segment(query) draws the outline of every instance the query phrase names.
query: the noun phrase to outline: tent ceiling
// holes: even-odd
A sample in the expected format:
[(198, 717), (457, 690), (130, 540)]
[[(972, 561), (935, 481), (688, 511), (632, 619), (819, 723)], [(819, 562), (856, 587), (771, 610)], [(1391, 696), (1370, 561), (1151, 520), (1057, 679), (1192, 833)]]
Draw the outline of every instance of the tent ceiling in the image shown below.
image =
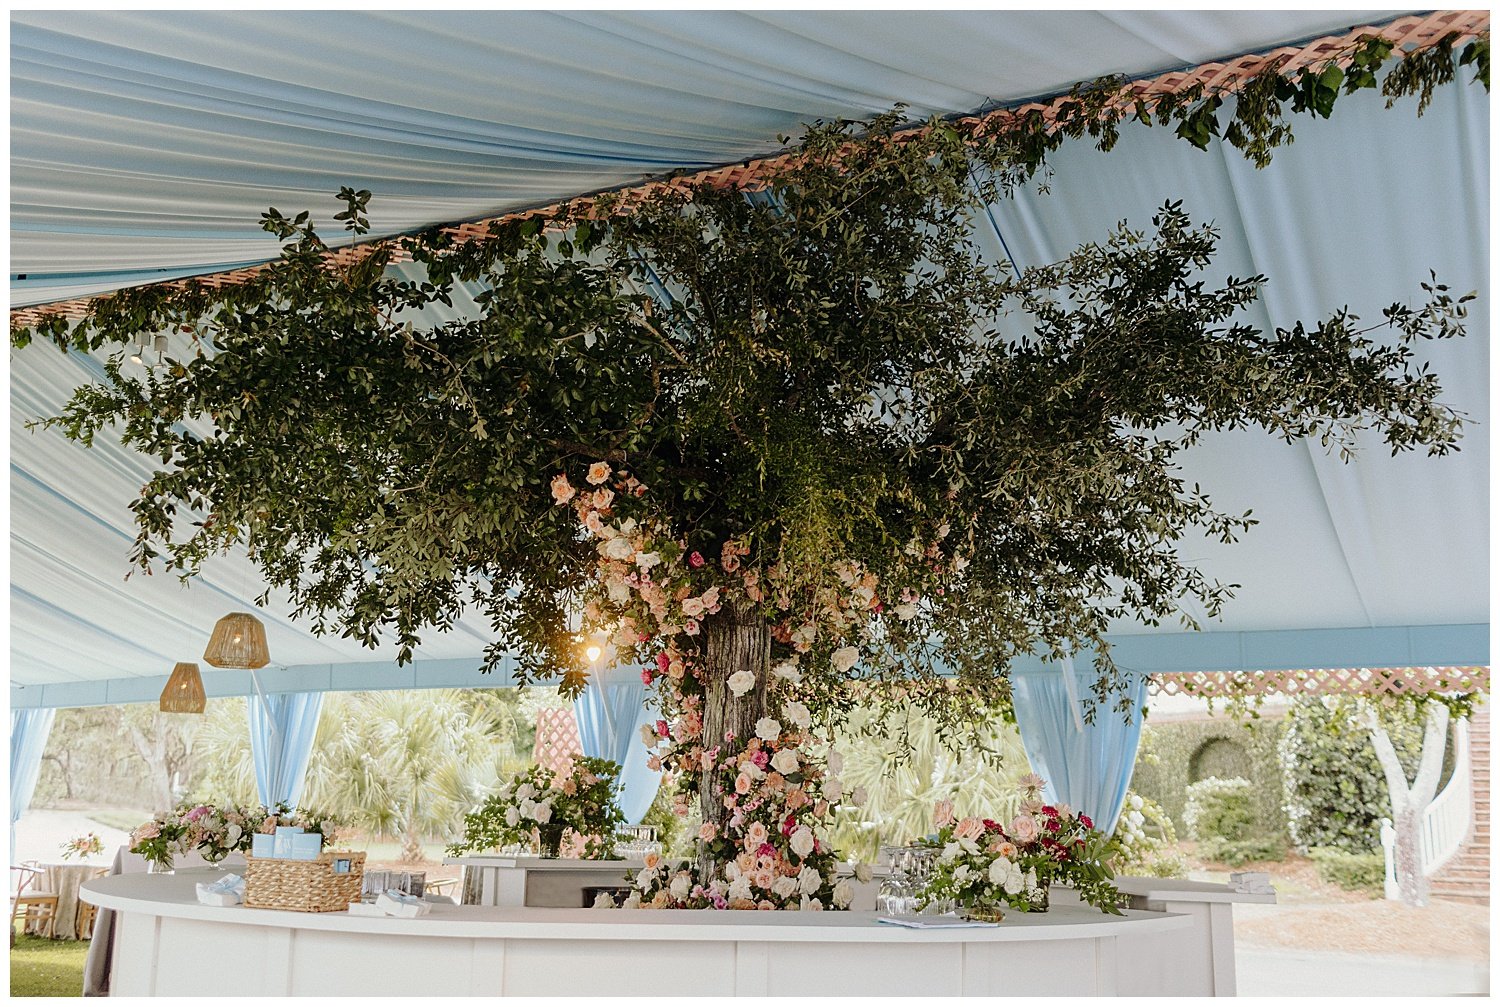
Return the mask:
[[(345, 181), (380, 188), (355, 174), (370, 163), (333, 140), (350, 104), (397, 98), (394, 82), (415, 80), (402, 114), (428, 137), (426, 152), (391, 158), (406, 177), (386, 226), (473, 216), (659, 170), (764, 151), (759, 138), (810, 116), (871, 112), (904, 95), (943, 111), (968, 110), (988, 96), (1015, 97), (1115, 69), (1146, 71), (1354, 22), (1347, 12), (1331, 24), (1269, 15), (935, 15), (955, 33), (953, 53), (928, 21), (899, 15), (484, 15), (469, 36), (513, 40), (469, 46), (443, 16), (341, 15), (370, 30), (368, 72), (351, 70), (321, 15), (108, 15), (65, 30), (52, 15), (18, 15), (12, 26), (16, 81), (69, 53), (73, 69), (15, 91), (13, 250), (18, 263), (74, 260), (74, 272), (100, 274), (125, 268), (114, 249), (135, 248), (151, 268), (193, 270), (266, 252), (242, 223), (271, 201), (286, 211)], [(1170, 197), (1224, 233), (1213, 278), (1262, 272), (1272, 278), (1254, 321), (1265, 326), (1321, 316), (1346, 303), (1371, 320), (1392, 300), (1414, 298), (1429, 267), (1458, 290), (1480, 289), (1468, 340), (1422, 347), (1443, 377), (1449, 400), (1476, 418), (1457, 457), (1391, 456), (1376, 443), (1346, 467), (1314, 445), (1280, 443), (1252, 430), (1221, 435), (1193, 452), (1185, 472), (1230, 509), (1254, 508), (1262, 523), (1237, 546), (1187, 542), (1184, 551), (1216, 578), (1244, 585), (1222, 620), (1198, 636), (1121, 626), (1120, 661), (1150, 670), (1426, 663), (1488, 663), (1488, 98), (1478, 87), (1448, 86), (1422, 120), (1367, 93), (1346, 99), (1332, 121), (1299, 123), (1297, 143), (1260, 172), (1231, 151), (1197, 152), (1162, 130), (1128, 129), (1111, 155), (1075, 143), (1057, 154), (1050, 195), (1027, 192), (994, 208), (979, 237), (1023, 266), (1052, 260), (1124, 219), (1139, 227)], [(217, 616), (248, 607), (260, 587), (242, 556), (216, 561), (189, 588), (163, 576), (123, 579), (133, 530), (128, 506), (149, 470), (146, 461), (102, 438), (91, 452), (23, 423), (57, 409), (73, 387), (97, 376), (97, 362), (35, 349), (12, 357), (12, 665), (13, 703), (59, 705), (153, 699), (173, 661), (196, 659)], [(265, 614), (275, 667), (261, 674), (266, 689), (488, 683), (474, 672), (490, 629), (479, 619), (426, 641), (414, 668), (396, 669), (389, 653), (312, 635), (275, 600)], [(195, 117), (208, 89), (167, 97), (188, 53), (224, 101), (277, 89), (332, 131), (296, 149), (265, 146)], [(456, 155), (469, 136), (444, 114), (474, 113), (475, 75), (506, 51), (501, 85), (510, 154)], [(127, 78), (154, 81), (151, 122), (136, 105), (83, 117), (78, 111)], [(152, 125), (178, 114), (195, 123), (192, 142), (220, 146), (213, 158), (197, 162), (186, 132), (164, 141)], [(248, 674), (207, 673), (210, 695), (249, 692)], [(678, 89), (641, 113), (625, 98), (665, 79)], [(576, 175), (557, 171), (557, 150), (574, 140), (590, 149)], [(1022, 43), (1069, 32), (1081, 43), (1039, 58)], [(440, 36), (454, 45), (455, 55), (415, 70)], [(208, 37), (259, 38), (249, 51), (208, 45)], [(816, 60), (782, 46), (791, 35), (822, 47)], [(96, 234), (110, 215), (120, 216), (119, 247)], [(237, 183), (219, 170), (259, 148)], [(104, 171), (117, 149), (136, 169)], [(730, 102), (708, 80), (737, 81)], [(45, 164), (97, 167), (50, 176)], [(294, 55), (321, 52), (315, 73)], [(576, 66), (614, 67), (614, 80)], [(548, 78), (553, 62), (575, 70)], [(483, 128), (502, 132), (497, 112)]]
[(1049, 93), (1111, 72), (1139, 76), (1389, 19), (1394, 11), (1198, 12), (630, 12), (132, 12), (15, 12), (11, 29), (12, 299), (20, 306), (268, 259), (277, 247), (255, 224), (266, 206), (331, 214), (331, 194), (344, 184), (372, 189), (377, 233), (490, 216), (685, 167), (705, 167), (771, 153), (776, 137), (820, 117), (866, 116), (906, 101), (916, 115), (947, 114)]

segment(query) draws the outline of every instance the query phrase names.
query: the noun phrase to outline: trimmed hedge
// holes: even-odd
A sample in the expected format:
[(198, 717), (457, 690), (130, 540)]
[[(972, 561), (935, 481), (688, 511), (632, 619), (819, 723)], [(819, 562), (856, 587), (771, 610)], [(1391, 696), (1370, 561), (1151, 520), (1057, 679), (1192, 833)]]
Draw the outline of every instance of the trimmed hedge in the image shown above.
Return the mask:
[(1201, 858), (1233, 867), (1237, 867), (1256, 862), (1279, 862), (1285, 858), (1287, 850), (1284, 838), (1259, 836), (1243, 840), (1227, 840), (1213, 839), (1200, 843), (1197, 852)]
[(1320, 879), (1349, 891), (1363, 891), (1376, 896), (1384, 893), (1385, 870), (1383, 853), (1351, 853), (1341, 849), (1324, 847), (1310, 849), (1307, 856), (1315, 863)]
[(1190, 837), (1201, 842), (1211, 840), (1239, 841), (1251, 838), (1255, 825), (1252, 800), (1252, 786), (1249, 780), (1239, 777), (1224, 779), (1210, 777), (1189, 785), (1183, 821)]
[(1279, 718), (1267, 717), (1246, 722), (1222, 715), (1205, 720), (1146, 723), (1130, 789), (1157, 804), (1174, 820), (1183, 821), (1188, 786), (1204, 776), (1241, 777), (1250, 781), (1255, 835), (1286, 836), (1282, 773), (1276, 750), (1282, 727)]

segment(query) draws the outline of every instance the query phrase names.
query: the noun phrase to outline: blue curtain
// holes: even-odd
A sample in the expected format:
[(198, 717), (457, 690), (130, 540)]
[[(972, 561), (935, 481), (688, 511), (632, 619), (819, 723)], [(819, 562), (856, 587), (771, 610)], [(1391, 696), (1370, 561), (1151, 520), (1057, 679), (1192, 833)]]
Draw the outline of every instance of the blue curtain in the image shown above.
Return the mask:
[(1113, 710), (1117, 695), (1095, 705), (1092, 724), (1083, 722), (1081, 705), (1094, 678), (1086, 662), (1073, 676), (1067, 668), (1055, 665), (1040, 671), (1012, 673), (1012, 691), (1015, 713), (1025, 750), (1032, 767), (1046, 782), (1044, 797), (1051, 803), (1064, 802), (1093, 819), (1095, 827), (1107, 834), (1115, 828), (1130, 781), (1143, 725), (1147, 676), (1128, 672), (1130, 714)]
[(55, 709), (30, 708), (12, 710), (12, 732), (10, 742), (10, 850), (14, 861), (16, 823), (28, 808), (38, 779), (43, 752), (55, 717)]
[(248, 702), (252, 753), (259, 798), (268, 807), (283, 801), (295, 807), (301, 797), (323, 698), (322, 693), (288, 693), (250, 696)]
[(623, 672), (613, 675), (595, 675), (590, 681), (583, 694), (574, 702), (574, 713), (584, 754), (590, 757), (609, 759), (622, 765), (620, 802), (622, 811), (628, 823), (637, 825), (649, 809), (659, 786), (660, 774), (646, 766), (646, 754), (640, 740), (640, 727), (655, 720), (655, 709), (647, 704), (647, 686), (634, 674)]

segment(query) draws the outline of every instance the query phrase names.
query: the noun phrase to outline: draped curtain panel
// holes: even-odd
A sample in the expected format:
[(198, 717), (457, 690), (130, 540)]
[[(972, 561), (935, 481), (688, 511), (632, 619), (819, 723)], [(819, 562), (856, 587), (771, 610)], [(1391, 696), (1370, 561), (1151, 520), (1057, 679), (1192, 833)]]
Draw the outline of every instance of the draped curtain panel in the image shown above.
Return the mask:
[[(1147, 675), (1129, 672), (1129, 713), (1113, 710), (1116, 697), (1095, 706), (1092, 724), (1083, 722), (1083, 695), (1071, 684), (1062, 668), (1053, 665), (1047, 671), (1012, 674), (1013, 702), (1023, 744), (1032, 767), (1046, 782), (1044, 797), (1051, 803), (1065, 802), (1075, 810), (1089, 815), (1097, 828), (1107, 834), (1114, 830), (1132, 775), (1144, 720)], [(1086, 663), (1078, 669), (1074, 681), (1087, 687), (1093, 680), (1091, 670)]]
[(609, 759), (622, 765), (620, 803), (623, 814), (629, 824), (638, 824), (649, 809), (659, 787), (660, 772), (649, 768), (639, 737), (641, 727), (655, 720), (655, 708), (647, 703), (647, 686), (637, 678), (622, 674), (609, 677), (597, 676), (592, 679), (584, 692), (574, 703), (574, 713), (584, 754), (590, 757)]
[(322, 693), (289, 693), (250, 697), (248, 704), (252, 753), (259, 799), (268, 808), (282, 801), (295, 808), (301, 796), (323, 699)]
[(29, 806), (38, 778), (42, 756), (55, 716), (55, 709), (24, 709), (12, 711), (12, 731), (10, 743), (10, 835), (12, 855), (15, 847), (15, 825)]

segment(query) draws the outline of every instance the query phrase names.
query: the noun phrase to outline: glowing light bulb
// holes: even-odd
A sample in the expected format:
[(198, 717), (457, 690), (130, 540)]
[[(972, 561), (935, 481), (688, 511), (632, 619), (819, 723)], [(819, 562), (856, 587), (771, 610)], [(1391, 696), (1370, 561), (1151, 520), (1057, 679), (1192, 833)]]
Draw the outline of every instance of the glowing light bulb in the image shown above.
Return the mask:
[(589, 645), (586, 649), (585, 653), (589, 662), (593, 663), (597, 661), (602, 653), (601, 648), (596, 645)]

